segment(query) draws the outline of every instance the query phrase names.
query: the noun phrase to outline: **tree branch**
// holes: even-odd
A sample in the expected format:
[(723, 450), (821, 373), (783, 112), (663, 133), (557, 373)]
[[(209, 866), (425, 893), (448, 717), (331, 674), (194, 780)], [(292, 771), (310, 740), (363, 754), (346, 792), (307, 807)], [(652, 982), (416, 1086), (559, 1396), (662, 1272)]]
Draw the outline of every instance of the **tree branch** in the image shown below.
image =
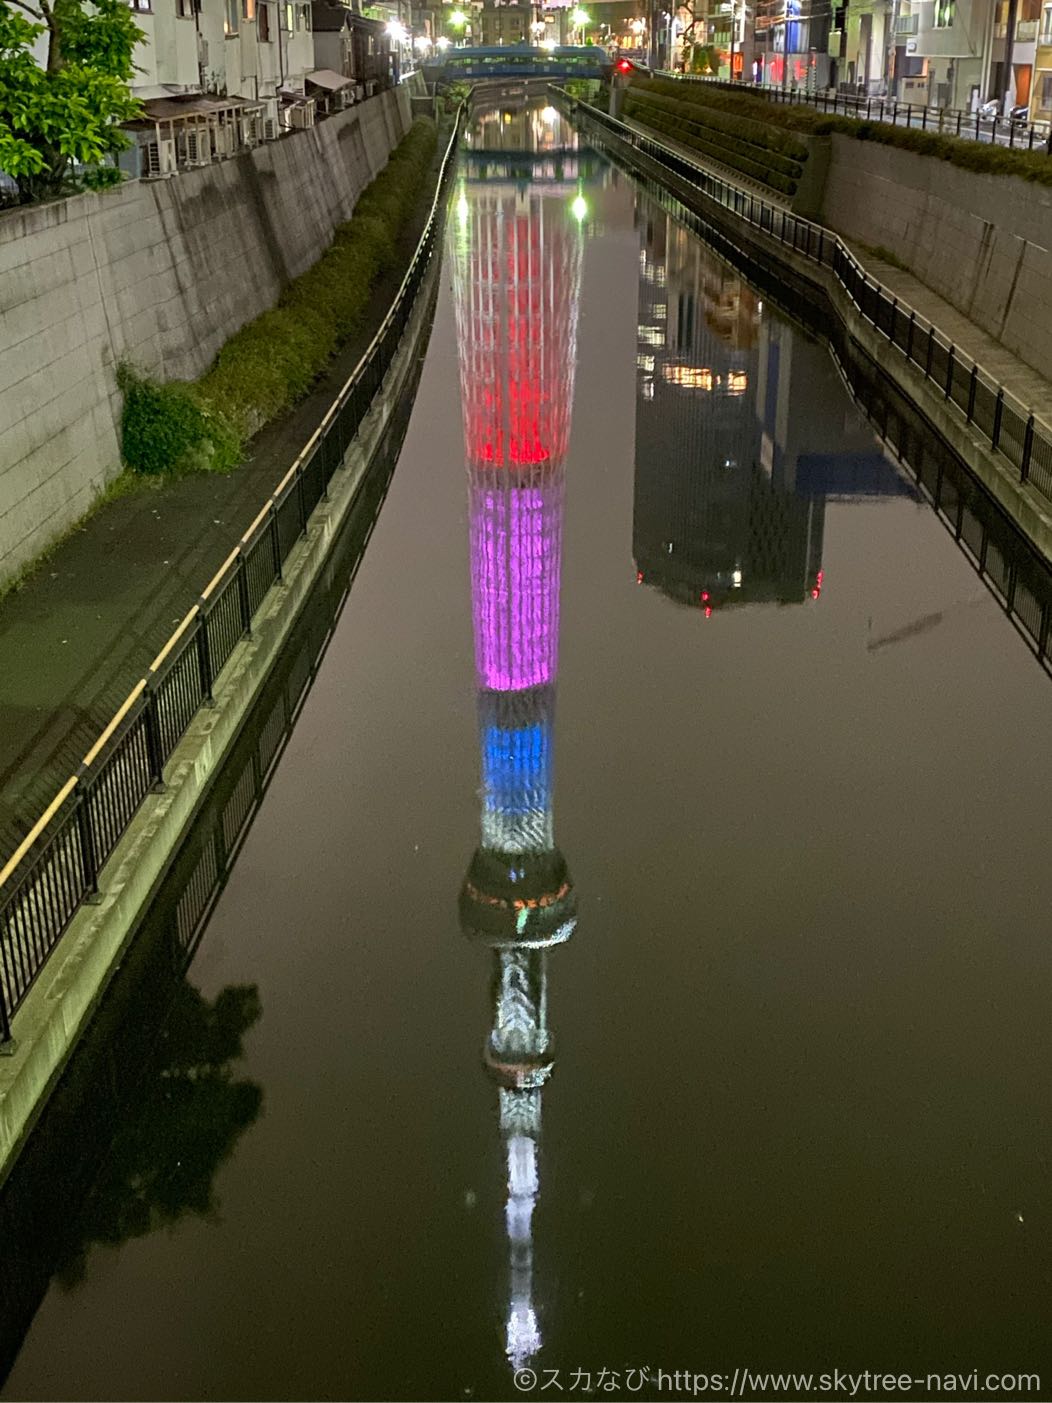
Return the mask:
[(4, 3), (10, 4), (16, 6), (30, 15), (39, 22), (44, 22), (45, 18), (45, 14), (24, 0), (4, 0)]

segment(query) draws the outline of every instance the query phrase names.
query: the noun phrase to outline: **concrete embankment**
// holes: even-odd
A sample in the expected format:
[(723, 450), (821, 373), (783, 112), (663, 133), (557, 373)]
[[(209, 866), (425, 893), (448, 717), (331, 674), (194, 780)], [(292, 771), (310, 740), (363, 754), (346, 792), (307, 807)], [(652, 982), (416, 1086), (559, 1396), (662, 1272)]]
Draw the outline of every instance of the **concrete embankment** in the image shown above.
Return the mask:
[(887, 251), (926, 285), (985, 332), (1046, 377), (1052, 363), (1052, 188), (1015, 177), (971, 172), (943, 160), (835, 134), (820, 212), (823, 222), (850, 240)]
[[(1021, 481), (1018, 469), (1004, 459), (918, 367), (891, 346), (887, 338), (859, 310), (832, 271), (716, 199), (708, 197), (700, 187), (624, 140), (602, 120), (593, 128), (586, 105), (577, 104), (577, 112), (602, 141), (621, 151), (628, 163), (656, 181), (689, 207), (698, 210), (713, 229), (725, 233), (732, 248), (741, 252), (753, 276), (761, 272), (774, 295), (809, 322), (832, 333), (832, 318), (846, 334), (844, 362), (846, 370), (855, 356), (875, 368), (918, 409), (929, 426), (976, 477), (1039, 553), (1052, 561), (1052, 502), (1030, 484)], [(918, 311), (938, 327), (940, 307), (952, 314), (947, 304), (913, 280), (917, 295), (926, 299)], [(1033, 406), (1039, 411), (1051, 402), (1049, 386), (1017, 361), (1022, 394), (1036, 383), (1046, 395), (1044, 401)], [(958, 332), (957, 347), (965, 358), (970, 354), (963, 318), (954, 313)], [(772, 206), (766, 226), (773, 231), (778, 226), (780, 209)], [(982, 332), (972, 327), (972, 334), (981, 345), (990, 341)], [(908, 297), (899, 298), (905, 316), (909, 314)], [(1005, 351), (997, 371), (1013, 358)], [(728, 185), (726, 170), (719, 170), (718, 178)]]
[(208, 367), (221, 345), (245, 323), (274, 305), (287, 282), (310, 267), (327, 247), (337, 226), (350, 218), (359, 194), (383, 166), (412, 120), (410, 92), (404, 84), (319, 124), (224, 161), (165, 180), (130, 182), (116, 189), (0, 214), (0, 584), (33, 558), (88, 510), (100, 490), (120, 471), (120, 398), (114, 368), (122, 357), (163, 380), (197, 377)]
[(329, 488), (284, 564), (281, 582), (271, 589), (253, 620), (251, 637), (241, 642), (214, 687), (214, 705), (197, 711), (164, 769), (165, 789), (146, 798), (104, 869), (99, 903), (81, 906), (19, 1008), (14, 1027), (15, 1043), (0, 1060), (0, 1177), (7, 1172), (130, 942), (137, 924), (195, 816), (202, 799), (229, 752), (311, 590), (324, 573), (333, 543), (353, 508), (360, 487), (402, 400), (413, 393), (413, 382), (430, 327), (441, 259), (434, 255), (389, 373)]

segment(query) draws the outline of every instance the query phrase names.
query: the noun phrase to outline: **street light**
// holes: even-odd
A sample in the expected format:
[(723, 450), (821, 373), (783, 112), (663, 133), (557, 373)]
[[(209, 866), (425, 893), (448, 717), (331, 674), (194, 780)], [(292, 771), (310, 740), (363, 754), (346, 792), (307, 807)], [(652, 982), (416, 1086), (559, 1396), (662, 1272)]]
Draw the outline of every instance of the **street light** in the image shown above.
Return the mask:
[(592, 21), (587, 11), (580, 7), (575, 7), (572, 11), (570, 17), (571, 24), (574, 30), (582, 30), (581, 37), (583, 39), (583, 28)]

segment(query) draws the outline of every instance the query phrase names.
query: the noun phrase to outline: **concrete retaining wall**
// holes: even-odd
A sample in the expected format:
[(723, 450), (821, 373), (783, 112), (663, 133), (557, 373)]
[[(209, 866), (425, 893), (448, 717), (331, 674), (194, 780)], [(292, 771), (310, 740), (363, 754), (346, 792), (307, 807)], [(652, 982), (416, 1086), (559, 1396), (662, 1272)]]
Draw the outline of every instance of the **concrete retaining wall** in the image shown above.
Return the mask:
[(337, 225), (349, 219), (361, 189), (376, 175), (410, 124), (410, 94), (404, 85), (319, 124), (223, 162), (165, 180), (129, 183), (117, 189), (0, 215), (0, 584), (86, 512), (101, 488), (120, 471), (118, 428), (121, 400), (114, 381), (115, 363), (123, 357), (163, 379), (196, 377), (207, 368), (222, 343), (243, 324), (274, 304), (287, 281), (306, 270), (325, 250)]
[(132, 938), (137, 925), (179, 847), (220, 765), (229, 753), (310, 592), (324, 571), (334, 542), (355, 501), (357, 489), (374, 458), (404, 396), (415, 395), (414, 379), (429, 338), (441, 258), (436, 254), (389, 372), (328, 490), (328, 498), (316, 505), (305, 535), (292, 548), (283, 568), (283, 583), (272, 587), (252, 623), (252, 637), (239, 643), (215, 685), (215, 706), (198, 710), (165, 767), (166, 790), (147, 796), (100, 875), (101, 900), (81, 907), (27, 995), (14, 1021), (14, 1044), (0, 1060), (0, 1184), (8, 1172)]
[(943, 161), (836, 134), (832, 140), (832, 158), (827, 178), (823, 211), (824, 221), (848, 239), (888, 250), (928, 286), (1040, 373), (1047, 374), (1052, 354), (1052, 188), (1010, 177), (975, 174)]

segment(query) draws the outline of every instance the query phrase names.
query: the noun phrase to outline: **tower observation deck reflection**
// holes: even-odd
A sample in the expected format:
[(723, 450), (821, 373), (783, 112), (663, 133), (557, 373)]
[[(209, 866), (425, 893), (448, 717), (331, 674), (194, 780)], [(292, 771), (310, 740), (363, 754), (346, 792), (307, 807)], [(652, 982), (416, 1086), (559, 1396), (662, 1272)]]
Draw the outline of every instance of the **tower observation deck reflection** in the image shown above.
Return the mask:
[[(499, 1121), (507, 1168), (506, 1225), (511, 1270), (505, 1348), (512, 1369), (521, 1368), (543, 1343), (534, 1298), (532, 1221), (539, 1190), (540, 1095), (553, 1067), (553, 1041), (548, 1022), (547, 951), (568, 939), (576, 924), (575, 896), (565, 859), (555, 843), (553, 813), (553, 724), (558, 655), (560, 568), (565, 459), (570, 429), (582, 245), (576, 138), (552, 109), (530, 103), (512, 112), (483, 112), (472, 134), (472, 146), (485, 150), (485, 179), (473, 181), (470, 149), (454, 207), (454, 286), (469, 497), (471, 588), (481, 761), (481, 836), (459, 896), (462, 929), (493, 949), (492, 1020), (483, 1061), (499, 1087)], [(525, 160), (551, 154), (530, 180), (521, 178)]]

